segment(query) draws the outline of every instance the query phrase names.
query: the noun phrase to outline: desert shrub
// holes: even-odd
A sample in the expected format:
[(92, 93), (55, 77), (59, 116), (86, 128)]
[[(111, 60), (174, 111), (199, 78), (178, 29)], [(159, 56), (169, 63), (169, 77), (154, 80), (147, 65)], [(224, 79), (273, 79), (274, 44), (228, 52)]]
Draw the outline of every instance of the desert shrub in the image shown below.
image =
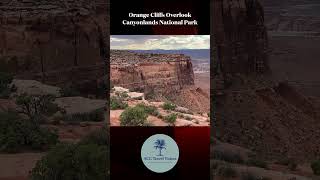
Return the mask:
[(164, 119), (166, 122), (172, 125), (174, 125), (176, 121), (177, 117), (177, 114), (170, 114), (166, 116), (165, 115)]
[(90, 112), (77, 113), (73, 114), (67, 114), (62, 116), (61, 119), (62, 121), (69, 122), (76, 122), (74, 123), (83, 122), (99, 122), (104, 120), (104, 114), (105, 112), (103, 108), (99, 108), (101, 109), (97, 109)]
[(11, 81), (12, 83), (13, 77), (13, 76), (7, 73), (1, 72), (0, 73), (0, 98), (8, 98), (10, 95), (13, 89), (10, 86)]
[(176, 106), (175, 104), (169, 102), (165, 102), (162, 107), (164, 110), (175, 110)]
[(54, 104), (55, 96), (51, 95), (28, 95), (24, 93), (24, 94), (19, 95), (16, 99), (16, 103), (19, 107), (18, 112), (26, 115), (31, 119), (35, 120), (39, 120), (43, 119), (44, 116), (50, 116), (57, 112), (63, 110), (57, 106), (59, 105)]
[(137, 105), (136, 106), (136, 107), (140, 107), (145, 110), (146, 113), (154, 116), (158, 116), (159, 114), (159, 112), (155, 106), (149, 106), (145, 104), (141, 103)]
[(81, 94), (78, 89), (72, 86), (64, 86), (66, 87), (62, 87), (59, 92), (60, 92), (61, 96), (64, 97), (69, 97), (80, 96)]
[(123, 102), (123, 99), (119, 97), (113, 96), (110, 98), (110, 109), (113, 110), (120, 109), (124, 109), (128, 107), (128, 104), (125, 102)]
[(238, 173), (237, 172), (233, 167), (229, 166), (220, 166), (217, 170), (217, 175), (222, 176), (220, 177), (230, 178), (234, 178), (238, 176)]
[(36, 164), (35, 168), (31, 171), (30, 175), (30, 179), (35, 180), (54, 180), (58, 179), (63, 180), (77, 179), (82, 180), (103, 180), (107, 179), (108, 175), (108, 158), (108, 150), (107, 146), (101, 146), (94, 144), (80, 144), (76, 145), (72, 144), (62, 144), (57, 146), (53, 149)]
[(311, 164), (311, 167), (314, 174), (316, 175), (320, 175), (320, 160), (315, 160), (317, 161), (313, 161)]
[(46, 128), (41, 128), (38, 124), (28, 120), (22, 119), (17, 114), (12, 112), (6, 113), (0, 113), (0, 151), (6, 152), (13, 153), (17, 152), (22, 149), (43, 150), (48, 148), (58, 142), (58, 137), (57, 133), (50, 130)]
[(123, 126), (145, 126), (146, 124), (147, 116), (148, 116), (146, 112), (143, 108), (139, 107), (128, 107), (120, 116), (120, 125)]
[(247, 161), (247, 165), (252, 166), (258, 167), (261, 168), (266, 168), (268, 167), (267, 162), (264, 161), (260, 159), (256, 158), (251, 158)]
[(213, 158), (217, 160), (220, 160), (232, 163), (243, 164), (244, 162), (244, 161), (240, 154), (236, 153), (228, 152), (226, 151), (214, 150), (213, 154)]
[(48, 152), (40, 161), (38, 161), (35, 167), (30, 174), (30, 179), (35, 180), (54, 180), (58, 179), (63, 180), (77, 179), (82, 180), (89, 180), (93, 179), (100, 180), (104, 180), (109, 179), (109, 154), (108, 150), (109, 142), (109, 135), (106, 127), (99, 130), (91, 133), (82, 139), (79, 143), (75, 144), (60, 144), (55, 147)]

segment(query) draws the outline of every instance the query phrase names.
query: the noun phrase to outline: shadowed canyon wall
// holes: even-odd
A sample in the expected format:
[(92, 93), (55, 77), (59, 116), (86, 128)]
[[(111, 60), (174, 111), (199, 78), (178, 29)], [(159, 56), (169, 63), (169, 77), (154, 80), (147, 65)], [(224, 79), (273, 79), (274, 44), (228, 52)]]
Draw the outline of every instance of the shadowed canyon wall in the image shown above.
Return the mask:
[(107, 2), (103, 0), (96, 0), (92, 1), (86, 0), (79, 0), (41, 1), (27, 0), (25, 1), (5, 1), (0, 3), (0, 58), (1, 70), (10, 72), (20, 79), (33, 79), (40, 80), (49, 84), (60, 85), (73, 81), (93, 81), (103, 77), (105, 60), (107, 59), (108, 52), (107, 43), (108, 26), (107, 9)]
[[(214, 118), (211, 123), (213, 127), (213, 133), (219, 140), (247, 148), (261, 155), (269, 157), (287, 157), (303, 161), (311, 160), (319, 156), (319, 145), (320, 143), (318, 129), (320, 128), (319, 117), (319, 101), (305, 96), (297, 91), (286, 83), (277, 83), (272, 80), (272, 76), (268, 61), (268, 38), (266, 28), (264, 25), (264, 10), (259, 0), (213, 0), (212, 9), (213, 26), (212, 31), (214, 35), (215, 57), (213, 82), (215, 91), (212, 101), (214, 114)], [(219, 81), (224, 85), (218, 89)]]
[(223, 75), (225, 80), (232, 78), (235, 74), (240, 73), (248, 74), (255, 73), (261, 74), (267, 72), (269, 68), (267, 60), (267, 49), (268, 45), (266, 29), (264, 25), (264, 19), (263, 8), (257, 0), (213, 0), (212, 7), (213, 16), (212, 14), (213, 28), (212, 29), (214, 36), (217, 55), (216, 59), (218, 59), (217, 64), (219, 70)]

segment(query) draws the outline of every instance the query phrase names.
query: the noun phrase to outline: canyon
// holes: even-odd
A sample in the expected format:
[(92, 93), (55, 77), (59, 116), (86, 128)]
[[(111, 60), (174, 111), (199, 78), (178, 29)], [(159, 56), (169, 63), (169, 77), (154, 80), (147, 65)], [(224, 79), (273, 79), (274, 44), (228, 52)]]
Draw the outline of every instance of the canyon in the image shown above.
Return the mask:
[[(190, 109), (196, 112), (201, 112), (205, 113), (209, 112), (210, 104), (209, 91), (195, 85), (195, 75), (193, 69), (193, 64), (190, 57), (182, 54), (170, 54), (148, 53), (128, 51), (118, 50), (111, 50), (110, 55), (110, 81), (113, 86), (118, 86), (130, 89), (132, 91), (142, 92), (146, 94), (151, 94), (155, 100), (162, 101), (171, 101), (179, 105)], [(200, 80), (196, 79), (198, 83)]]
[[(211, 31), (215, 35), (212, 39), (214, 66), (211, 81), (213, 85), (212, 111), (214, 116), (211, 122), (213, 138), (212, 151), (213, 176), (218, 179), (225, 179), (219, 172), (225, 167), (232, 167), (238, 175), (244, 177), (249, 173), (256, 178), (287, 179), (316, 179), (310, 167), (310, 163), (319, 157), (319, 121), (320, 109), (317, 88), (317, 60), (318, 54), (313, 43), (318, 43), (317, 6), (313, 6), (317, 1), (274, 1), (242, 0), (238, 1), (226, 0), (213, 0), (212, 5), (212, 15), (213, 23)], [(296, 169), (291, 170), (278, 164), (281, 159), (289, 159), (290, 163), (296, 163)], [(265, 167), (248, 163), (252, 158), (256, 161), (265, 162)], [(293, 13), (300, 13), (292, 9), (302, 9), (298, 19)], [(303, 21), (310, 18), (310, 14), (312, 19), (304, 24)], [(304, 85), (310, 88), (308, 92), (304, 89)], [(244, 162), (237, 161), (240, 157)], [(235, 158), (230, 161), (227, 157)]]
[[(72, 83), (78, 84), (78, 86), (85, 84), (90, 84), (94, 87), (99, 79), (101, 80), (105, 73), (105, 65), (107, 57), (107, 39), (108, 19), (105, 13), (107, 10), (107, 2), (102, 0), (90, 1), (83, 0), (79, 1), (36, 1), (28, 0), (26, 1), (3, 1), (0, 5), (0, 35), (1, 39), (0, 46), (0, 69), (14, 74), (16, 78), (23, 79), (32, 79), (41, 81), (49, 84), (61, 86)], [(58, 74), (64, 74), (63, 78)]]

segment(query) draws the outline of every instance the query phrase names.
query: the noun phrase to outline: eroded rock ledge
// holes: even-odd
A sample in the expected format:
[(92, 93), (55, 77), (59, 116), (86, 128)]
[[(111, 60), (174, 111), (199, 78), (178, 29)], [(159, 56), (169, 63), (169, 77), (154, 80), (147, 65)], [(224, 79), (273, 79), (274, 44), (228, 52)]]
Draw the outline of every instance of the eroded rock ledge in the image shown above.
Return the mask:
[(142, 53), (138, 53), (127, 51), (116, 50), (112, 50), (110, 59), (111, 63), (111, 82), (115, 85), (133, 89), (143, 90), (148, 89), (152, 89), (159, 92), (164, 92), (168, 93), (172, 92), (176, 92), (183, 88), (187, 86), (194, 85), (194, 76), (191, 58), (187, 56), (180, 54), (158, 54)]

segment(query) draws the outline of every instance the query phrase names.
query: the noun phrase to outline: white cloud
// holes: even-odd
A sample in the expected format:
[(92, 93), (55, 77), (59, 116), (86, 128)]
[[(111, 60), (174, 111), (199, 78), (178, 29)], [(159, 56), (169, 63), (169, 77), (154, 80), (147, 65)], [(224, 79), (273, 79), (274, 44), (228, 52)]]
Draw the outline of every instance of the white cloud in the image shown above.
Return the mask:
[(111, 49), (117, 49), (138, 50), (142, 50), (163, 49), (167, 50), (182, 49), (210, 49), (210, 35), (185, 35), (169, 36), (165, 35), (161, 36), (157, 35), (148, 35), (150, 36), (142, 35), (131, 35), (133, 36), (126, 35), (122, 36), (119, 35), (115, 36), (111, 36)]

